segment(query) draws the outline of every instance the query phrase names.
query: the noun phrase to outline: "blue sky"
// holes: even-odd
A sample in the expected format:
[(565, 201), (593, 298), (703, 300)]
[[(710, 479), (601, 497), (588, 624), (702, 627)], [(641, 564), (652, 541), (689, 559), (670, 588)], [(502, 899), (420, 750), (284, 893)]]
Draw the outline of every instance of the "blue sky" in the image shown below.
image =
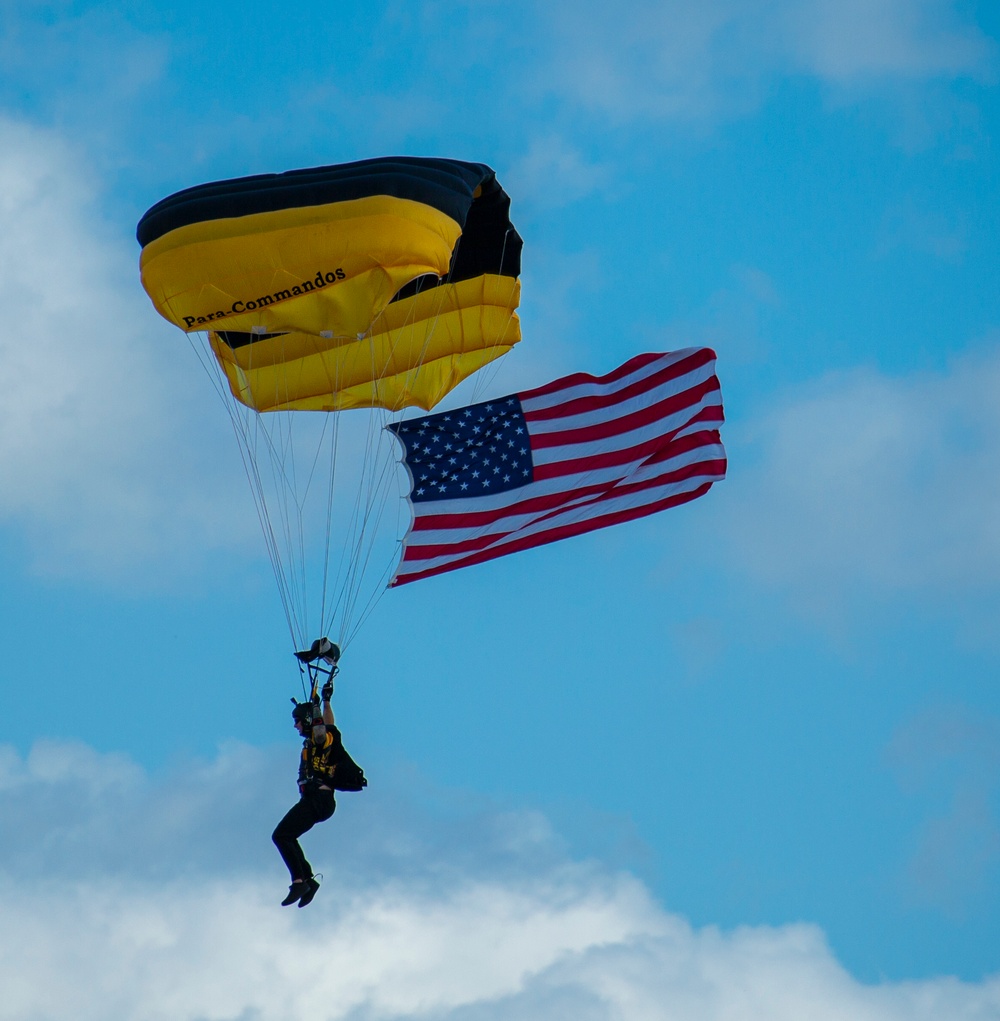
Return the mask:
[[(550, 1017), (800, 1018), (821, 1003), (831, 1018), (994, 1018), (1000, 1015), (1000, 641), (1000, 287), (998, 178), (1000, 11), (995, 4), (928, 0), (501, 3), (490, 2), (249, 5), (7, 3), (0, 9), (0, 295), (8, 326), (0, 340), (0, 555), (5, 648), (0, 664), (0, 879), (10, 973), (24, 982), (7, 1016), (154, 1017), (263, 1017), (325, 1016)], [(185, 339), (157, 318), (139, 285), (134, 224), (163, 195), (202, 181), (400, 152), (488, 162), (512, 197), (512, 217), (524, 239), (521, 343), (489, 382), (494, 396), (577, 371), (606, 372), (639, 351), (713, 345), (726, 404), (730, 476), (704, 499), (665, 514), (387, 593), (350, 651), (335, 696), (339, 722), (373, 784), (305, 842), (328, 881), (308, 919), (271, 910), (285, 878), (267, 835), (293, 795), (295, 745), (286, 700), (299, 689), (284, 621), (227, 420)], [(71, 927), (24, 894), (44, 874), (43, 904), (74, 903)], [(296, 983), (303, 958), (325, 976), (312, 994)], [(109, 947), (128, 949), (129, 975), (114, 968)], [(367, 950), (343, 971), (328, 962)]]

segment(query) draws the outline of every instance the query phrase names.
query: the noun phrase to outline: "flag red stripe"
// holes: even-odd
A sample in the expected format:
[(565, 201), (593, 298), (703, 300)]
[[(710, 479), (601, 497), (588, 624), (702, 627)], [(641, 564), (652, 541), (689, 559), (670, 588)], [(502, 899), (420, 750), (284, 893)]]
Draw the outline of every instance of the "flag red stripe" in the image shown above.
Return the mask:
[[(692, 501), (707, 492), (713, 483), (707, 482), (695, 490), (669, 497), (655, 504), (613, 513), (599, 519), (592, 519), (556, 528), (540, 536), (533, 536), (520, 540), (515, 540), (503, 547), (502, 554), (504, 555), (543, 545), (605, 527), (635, 519)], [(497, 551), (488, 550), (462, 558), (457, 561), (426, 570), (409, 573), (400, 572), (392, 582), (393, 586), (448, 572), (463, 567), (485, 562), (497, 557)]]
[[(523, 402), (545, 397), (576, 386), (591, 384), (605, 385), (614, 383), (639, 371), (647, 365), (661, 360), (665, 357), (663, 353), (647, 353), (634, 357), (608, 374), (598, 377), (585, 373), (576, 373), (531, 390), (522, 392), (519, 396)], [(715, 355), (709, 348), (696, 349), (708, 353), (709, 359), (714, 359)]]
[[(581, 497), (589, 495), (591, 499), (564, 501), (550, 509), (540, 508), (540, 512), (532, 521), (504, 528), (502, 518), (498, 523), (500, 527), (484, 535), (475, 535), (463, 540), (452, 540), (446, 543), (408, 543), (403, 562), (414, 559), (427, 560), (455, 553), (471, 552), (495, 545), (518, 531), (535, 527), (539, 524), (558, 515), (595, 507), (600, 504), (627, 499), (641, 492), (674, 486), (686, 479), (705, 479), (710, 482), (721, 478), (725, 467), (725, 461), (718, 460), (689, 466), (677, 472), (621, 487), (597, 489), (591, 494), (580, 493)], [(466, 522), (463, 515), (458, 515), (447, 525), (459, 533), (478, 526)]]
[[(621, 404), (665, 385), (711, 362), (713, 355), (703, 348), (692, 355), (619, 389), (604, 393), (571, 398), (562, 403), (539, 407), (525, 407), (525, 417), (532, 420), (542, 421), (573, 416)], [(585, 382), (600, 386), (607, 384), (608, 377), (597, 378), (588, 376), (572, 384), (567, 383), (559, 389), (569, 391)], [(522, 406), (530, 406), (538, 392), (529, 392), (520, 395)], [(719, 388), (716, 380), (715, 388)]]
[[(684, 437), (657, 436), (632, 446), (619, 449), (613, 449), (600, 454), (587, 454), (574, 458), (571, 453), (572, 447), (567, 444), (567, 454), (564, 459), (550, 463), (536, 464), (533, 471), (534, 479), (539, 481), (596, 469), (623, 465), (644, 460), (663, 450), (669, 450), (672, 444), (681, 443)], [(714, 416), (706, 415), (704, 421), (719, 421)], [(716, 431), (714, 442), (720, 442)], [(701, 420), (696, 416), (690, 423)], [(682, 445), (681, 450), (688, 449)]]
[(699, 403), (710, 393), (719, 391), (718, 379), (713, 377), (696, 386), (620, 417), (585, 426), (569, 425), (565, 431), (539, 433), (531, 432), (530, 426), (535, 419), (534, 413), (525, 411), (524, 416), (528, 423), (532, 449), (540, 449), (562, 446), (572, 443), (584, 443), (610, 438), (653, 423)]
[[(475, 511), (424, 511), (424, 507), (431, 507), (435, 503), (418, 504), (412, 530), (419, 531), (446, 529), (459, 522), (461, 527), (485, 526), (511, 515), (528, 514), (549, 509), (563, 504), (577, 495), (605, 490), (623, 485), (620, 477), (611, 481), (604, 481), (591, 486), (562, 489), (556, 492), (517, 500), (500, 507)], [(677, 441), (667, 449), (655, 452), (646, 463), (656, 464), (696, 449), (720, 444), (718, 433), (698, 433)], [(587, 461), (570, 462), (579, 474), (609, 465), (604, 458), (594, 458)], [(719, 459), (696, 463), (717, 464)], [(558, 477), (560, 473), (553, 471), (548, 478)]]

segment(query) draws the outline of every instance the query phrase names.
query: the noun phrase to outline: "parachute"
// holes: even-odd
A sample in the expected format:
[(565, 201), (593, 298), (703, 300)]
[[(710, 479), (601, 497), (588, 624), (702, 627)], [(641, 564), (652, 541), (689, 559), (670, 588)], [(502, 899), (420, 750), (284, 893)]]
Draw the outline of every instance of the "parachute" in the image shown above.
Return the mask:
[(510, 200), (487, 165), (438, 158), (392, 157), (204, 184), (172, 194), (149, 209), (137, 225), (142, 283), (159, 314), (203, 343), (196, 348), (215, 379), (238, 437), (293, 642), (301, 649), (317, 634), (336, 634), (344, 647), (373, 607), (398, 551), (398, 526), (387, 558), (375, 553), (389, 497), (401, 484), (383, 428), (389, 415), (410, 408), (431, 409), (457, 385), (509, 351), (520, 339), (519, 318), (521, 238), (510, 221)]

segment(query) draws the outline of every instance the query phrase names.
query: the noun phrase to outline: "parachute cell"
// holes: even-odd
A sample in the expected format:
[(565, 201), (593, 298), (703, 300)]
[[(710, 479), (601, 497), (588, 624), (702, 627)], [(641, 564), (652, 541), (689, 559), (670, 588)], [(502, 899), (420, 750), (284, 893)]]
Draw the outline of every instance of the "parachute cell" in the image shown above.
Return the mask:
[(405, 299), (392, 302), (359, 339), (325, 338), (303, 333), (255, 334), (214, 330), (210, 335), (213, 351), (226, 373), (231, 391), (238, 400), (259, 411), (286, 410), (332, 411), (377, 406), (393, 411), (414, 406), (429, 410), (466, 377), (511, 349), (520, 337), (514, 312), (520, 295), (519, 281), (492, 274), (432, 287)]

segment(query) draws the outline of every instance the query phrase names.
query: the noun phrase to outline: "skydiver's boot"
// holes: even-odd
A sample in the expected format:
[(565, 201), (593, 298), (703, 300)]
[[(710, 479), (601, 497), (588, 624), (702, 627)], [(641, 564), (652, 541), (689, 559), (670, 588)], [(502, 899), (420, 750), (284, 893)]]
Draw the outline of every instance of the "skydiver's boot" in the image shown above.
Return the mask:
[(288, 906), (294, 903), (300, 899), (303, 893), (307, 888), (307, 883), (297, 880), (291, 883), (287, 894), (280, 904), (283, 906)]
[(313, 876), (306, 880), (304, 885), (305, 891), (300, 897), (298, 906), (301, 908), (306, 906), (312, 901), (319, 889), (320, 884)]

